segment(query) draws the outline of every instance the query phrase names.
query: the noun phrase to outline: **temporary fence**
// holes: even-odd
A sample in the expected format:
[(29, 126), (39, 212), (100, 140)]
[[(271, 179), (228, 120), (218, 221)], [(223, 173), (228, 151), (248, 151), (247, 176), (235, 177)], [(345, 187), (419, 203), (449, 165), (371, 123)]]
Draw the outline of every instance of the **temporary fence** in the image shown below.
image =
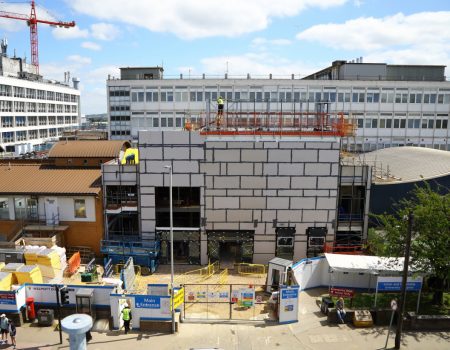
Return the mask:
[(81, 259), (80, 252), (75, 252), (70, 258), (68, 261), (67, 273), (70, 275), (73, 275), (78, 269), (79, 268), (81, 263)]
[(104, 270), (102, 278), (110, 278), (113, 273), (113, 267), (112, 259), (108, 259), (108, 260), (105, 258)]
[(127, 261), (122, 270), (120, 275), (125, 290), (130, 291), (134, 288), (135, 278), (136, 280), (136, 274), (132, 257), (130, 257)]
[(236, 264), (237, 270), (240, 275), (262, 275), (266, 274), (267, 270), (266, 265), (258, 264), (239, 263), (241, 264)]
[(210, 263), (206, 266), (202, 268), (186, 272), (181, 275), (175, 277), (174, 282), (176, 284), (184, 284), (188, 282), (197, 283), (206, 280), (212, 276), (221, 269), (218, 262), (213, 262), (215, 263)]
[(184, 291), (183, 320), (186, 321), (192, 320), (201, 321), (236, 320), (243, 321), (263, 321), (269, 319), (275, 319), (276, 316), (268, 303), (270, 295), (265, 292), (265, 285), (231, 284), (184, 284)]
[(228, 283), (228, 269), (224, 269), (219, 275), (219, 279), (218, 283), (221, 285)]

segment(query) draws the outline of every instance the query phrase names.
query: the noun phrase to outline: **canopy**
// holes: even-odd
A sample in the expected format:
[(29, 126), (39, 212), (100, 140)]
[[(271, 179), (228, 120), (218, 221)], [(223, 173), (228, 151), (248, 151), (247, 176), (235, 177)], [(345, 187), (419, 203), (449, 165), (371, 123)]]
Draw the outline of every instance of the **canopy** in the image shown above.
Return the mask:
[(404, 259), (403, 257), (396, 258), (388, 257), (369, 256), (357, 255), (334, 254), (324, 253), (331, 271), (355, 273), (366, 273), (375, 275), (379, 274), (396, 273), (403, 271)]

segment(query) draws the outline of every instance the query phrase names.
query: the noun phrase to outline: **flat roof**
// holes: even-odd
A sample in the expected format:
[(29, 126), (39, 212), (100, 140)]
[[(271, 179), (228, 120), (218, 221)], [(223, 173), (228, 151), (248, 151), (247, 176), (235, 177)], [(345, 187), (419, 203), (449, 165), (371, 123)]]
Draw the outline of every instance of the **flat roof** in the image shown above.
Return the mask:
[(450, 175), (450, 152), (421, 147), (411, 147), (397, 147), (382, 149), (367, 153), (356, 155), (348, 155), (343, 158), (343, 164), (368, 165), (373, 166), (373, 183), (377, 184), (401, 182), (413, 182), (435, 178)]
[(17, 164), (0, 164), (0, 194), (4, 194), (11, 195), (15, 194), (32, 195), (40, 194), (57, 195), (96, 195), (100, 193), (101, 187), (101, 169), (60, 169), (50, 168), (34, 164), (19, 165)]

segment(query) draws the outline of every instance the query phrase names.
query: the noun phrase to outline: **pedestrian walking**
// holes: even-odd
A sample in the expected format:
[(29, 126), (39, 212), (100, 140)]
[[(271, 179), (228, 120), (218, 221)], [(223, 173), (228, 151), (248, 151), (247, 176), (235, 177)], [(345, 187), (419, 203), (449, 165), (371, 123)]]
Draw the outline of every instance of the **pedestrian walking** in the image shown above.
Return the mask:
[(122, 311), (122, 319), (124, 323), (125, 334), (127, 334), (130, 330), (130, 322), (132, 318), (132, 314), (131, 309), (130, 309), (128, 304), (125, 304), (125, 306), (123, 310)]
[(1, 344), (7, 344), (8, 342), (9, 325), (9, 321), (5, 314), (1, 314), (0, 317), (0, 328), (2, 340), (1, 338)]
[(9, 332), (11, 340), (12, 345), (14, 350), (16, 349), (16, 328), (13, 321), (12, 320), (8, 320), (9, 322)]

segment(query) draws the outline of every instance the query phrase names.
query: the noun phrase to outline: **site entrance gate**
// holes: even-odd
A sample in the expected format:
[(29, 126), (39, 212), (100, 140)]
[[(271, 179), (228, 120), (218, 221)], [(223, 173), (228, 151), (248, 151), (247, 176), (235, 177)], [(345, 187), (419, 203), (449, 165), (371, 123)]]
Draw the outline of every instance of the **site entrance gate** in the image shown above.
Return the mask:
[(266, 285), (230, 284), (185, 284), (185, 298), (183, 306), (183, 320), (186, 321), (231, 321), (253, 321), (276, 320), (275, 304), (269, 302), (270, 294), (266, 293)]

